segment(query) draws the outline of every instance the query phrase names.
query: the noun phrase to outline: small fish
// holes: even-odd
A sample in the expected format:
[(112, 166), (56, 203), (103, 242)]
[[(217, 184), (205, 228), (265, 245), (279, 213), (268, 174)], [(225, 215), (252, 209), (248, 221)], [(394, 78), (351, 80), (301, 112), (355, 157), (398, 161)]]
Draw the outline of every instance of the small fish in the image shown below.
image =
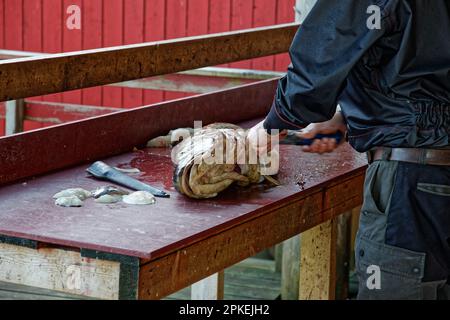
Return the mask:
[(98, 199), (103, 196), (107, 195), (114, 196), (122, 196), (127, 195), (130, 193), (129, 192), (114, 186), (103, 186), (105, 187), (101, 187), (92, 192), (94, 199)]
[(83, 205), (83, 201), (79, 198), (76, 196), (69, 196), (67, 197), (61, 197), (57, 199), (56, 198), (55, 204), (62, 207), (82, 207)]
[(121, 201), (122, 200), (122, 196), (118, 195), (111, 195), (105, 194), (107, 195), (103, 195), (96, 199), (95, 198), (95, 202), (105, 204), (113, 204)]

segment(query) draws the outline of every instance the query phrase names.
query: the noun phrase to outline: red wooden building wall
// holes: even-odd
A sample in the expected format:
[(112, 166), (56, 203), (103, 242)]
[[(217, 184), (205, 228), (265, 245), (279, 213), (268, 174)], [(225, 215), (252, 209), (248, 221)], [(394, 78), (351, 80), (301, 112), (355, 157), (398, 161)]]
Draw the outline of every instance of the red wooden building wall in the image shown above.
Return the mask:
[[(233, 30), (284, 23), (294, 21), (294, 0), (0, 0), (0, 49), (20, 50), (53, 53), (137, 43)], [(61, 101), (69, 103), (126, 108), (149, 104), (160, 101), (185, 96), (183, 93), (148, 91), (125, 88), (102, 87), (35, 98), (47, 101)], [(275, 56), (234, 63), (230, 67), (266, 70), (285, 70), (289, 62), (287, 55)], [(70, 5), (78, 5), (81, 9), (82, 24), (80, 30), (70, 30), (66, 27), (67, 9)], [(47, 124), (27, 121), (26, 129), (38, 128)], [(0, 119), (0, 135), (3, 131), (2, 123)]]

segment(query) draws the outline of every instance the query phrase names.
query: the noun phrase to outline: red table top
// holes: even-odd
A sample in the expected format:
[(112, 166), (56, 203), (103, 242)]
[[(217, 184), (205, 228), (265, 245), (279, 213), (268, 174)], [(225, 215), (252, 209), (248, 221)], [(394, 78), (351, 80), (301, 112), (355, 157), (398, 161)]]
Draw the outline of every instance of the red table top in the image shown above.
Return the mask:
[(281, 162), (278, 178), (282, 186), (271, 188), (265, 185), (257, 185), (247, 188), (232, 187), (215, 199), (205, 200), (191, 200), (177, 193), (172, 184), (173, 167), (170, 158), (170, 151), (166, 149), (150, 149), (121, 155), (103, 160), (111, 166), (129, 165), (143, 171), (137, 178), (170, 193), (171, 198), (167, 199), (158, 198), (156, 205), (144, 206), (133, 206), (122, 203), (107, 205), (95, 203), (92, 199), (87, 200), (82, 208), (64, 208), (56, 206), (52, 197), (56, 193), (67, 188), (80, 187), (91, 190), (109, 183), (92, 179), (85, 171), (86, 165), (76, 167), (0, 188), (0, 234), (54, 244), (146, 258), (156, 258), (256, 216), (265, 206), (276, 205), (299, 193), (308, 193), (325, 184), (334, 182), (364, 168), (366, 164), (365, 156), (357, 153), (346, 145), (338, 149), (335, 153), (323, 155), (314, 155), (301, 152), (298, 146), (280, 146)]

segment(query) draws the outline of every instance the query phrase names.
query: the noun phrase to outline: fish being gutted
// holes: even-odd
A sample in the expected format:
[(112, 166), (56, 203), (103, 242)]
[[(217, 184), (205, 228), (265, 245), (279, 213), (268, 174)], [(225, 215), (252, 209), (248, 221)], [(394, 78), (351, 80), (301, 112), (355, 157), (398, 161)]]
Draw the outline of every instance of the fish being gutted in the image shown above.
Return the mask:
[(105, 187), (101, 187), (92, 192), (93, 197), (96, 199), (98, 199), (106, 195), (113, 196), (123, 196), (129, 194), (129, 192), (114, 186), (103, 186)]
[[(263, 165), (258, 159), (251, 159), (247, 139), (247, 131), (233, 124), (217, 123), (203, 128), (193, 135), (186, 137), (173, 149), (172, 158), (176, 165), (173, 177), (173, 182), (177, 191), (189, 197), (197, 199), (205, 199), (215, 197), (234, 183), (243, 187), (262, 182), (266, 178), (261, 174)], [(174, 141), (167, 136), (158, 140)], [(275, 179), (267, 178), (271, 182), (277, 184)], [(267, 161), (264, 166), (268, 165)]]

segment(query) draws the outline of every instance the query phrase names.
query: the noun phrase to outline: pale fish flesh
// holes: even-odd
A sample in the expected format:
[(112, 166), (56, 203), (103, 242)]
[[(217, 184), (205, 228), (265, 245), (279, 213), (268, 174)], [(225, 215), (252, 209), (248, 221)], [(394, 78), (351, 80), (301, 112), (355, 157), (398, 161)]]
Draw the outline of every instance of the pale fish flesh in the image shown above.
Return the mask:
[(114, 167), (115, 170), (116, 168), (116, 170), (126, 174), (138, 174), (142, 172), (137, 168), (122, 168)]
[(97, 199), (105, 195), (116, 196), (120, 196), (127, 195), (130, 193), (129, 192), (114, 186), (103, 186), (105, 187), (101, 187), (92, 192), (93, 197), (96, 199)]
[(133, 205), (147, 205), (154, 204), (156, 201), (155, 197), (150, 193), (145, 191), (138, 191), (133, 193), (132, 193), (123, 197), (123, 202)]
[(76, 196), (79, 200), (83, 201), (92, 196), (91, 192), (81, 188), (70, 188), (72, 189), (67, 189), (57, 193), (53, 196), (53, 199), (57, 199), (65, 197), (71, 197)]
[(118, 195), (113, 195), (105, 194), (95, 199), (95, 202), (105, 204), (113, 204), (121, 201), (122, 200), (122, 196)]
[(158, 137), (151, 140), (147, 143), (147, 147), (154, 148), (163, 148), (172, 147), (176, 145), (194, 133), (194, 129), (192, 128), (182, 128), (170, 131), (167, 135)]
[(56, 199), (55, 204), (62, 207), (82, 207), (83, 205), (83, 201), (78, 197), (74, 195), (70, 196), (64, 197), (58, 197), (60, 198)]

